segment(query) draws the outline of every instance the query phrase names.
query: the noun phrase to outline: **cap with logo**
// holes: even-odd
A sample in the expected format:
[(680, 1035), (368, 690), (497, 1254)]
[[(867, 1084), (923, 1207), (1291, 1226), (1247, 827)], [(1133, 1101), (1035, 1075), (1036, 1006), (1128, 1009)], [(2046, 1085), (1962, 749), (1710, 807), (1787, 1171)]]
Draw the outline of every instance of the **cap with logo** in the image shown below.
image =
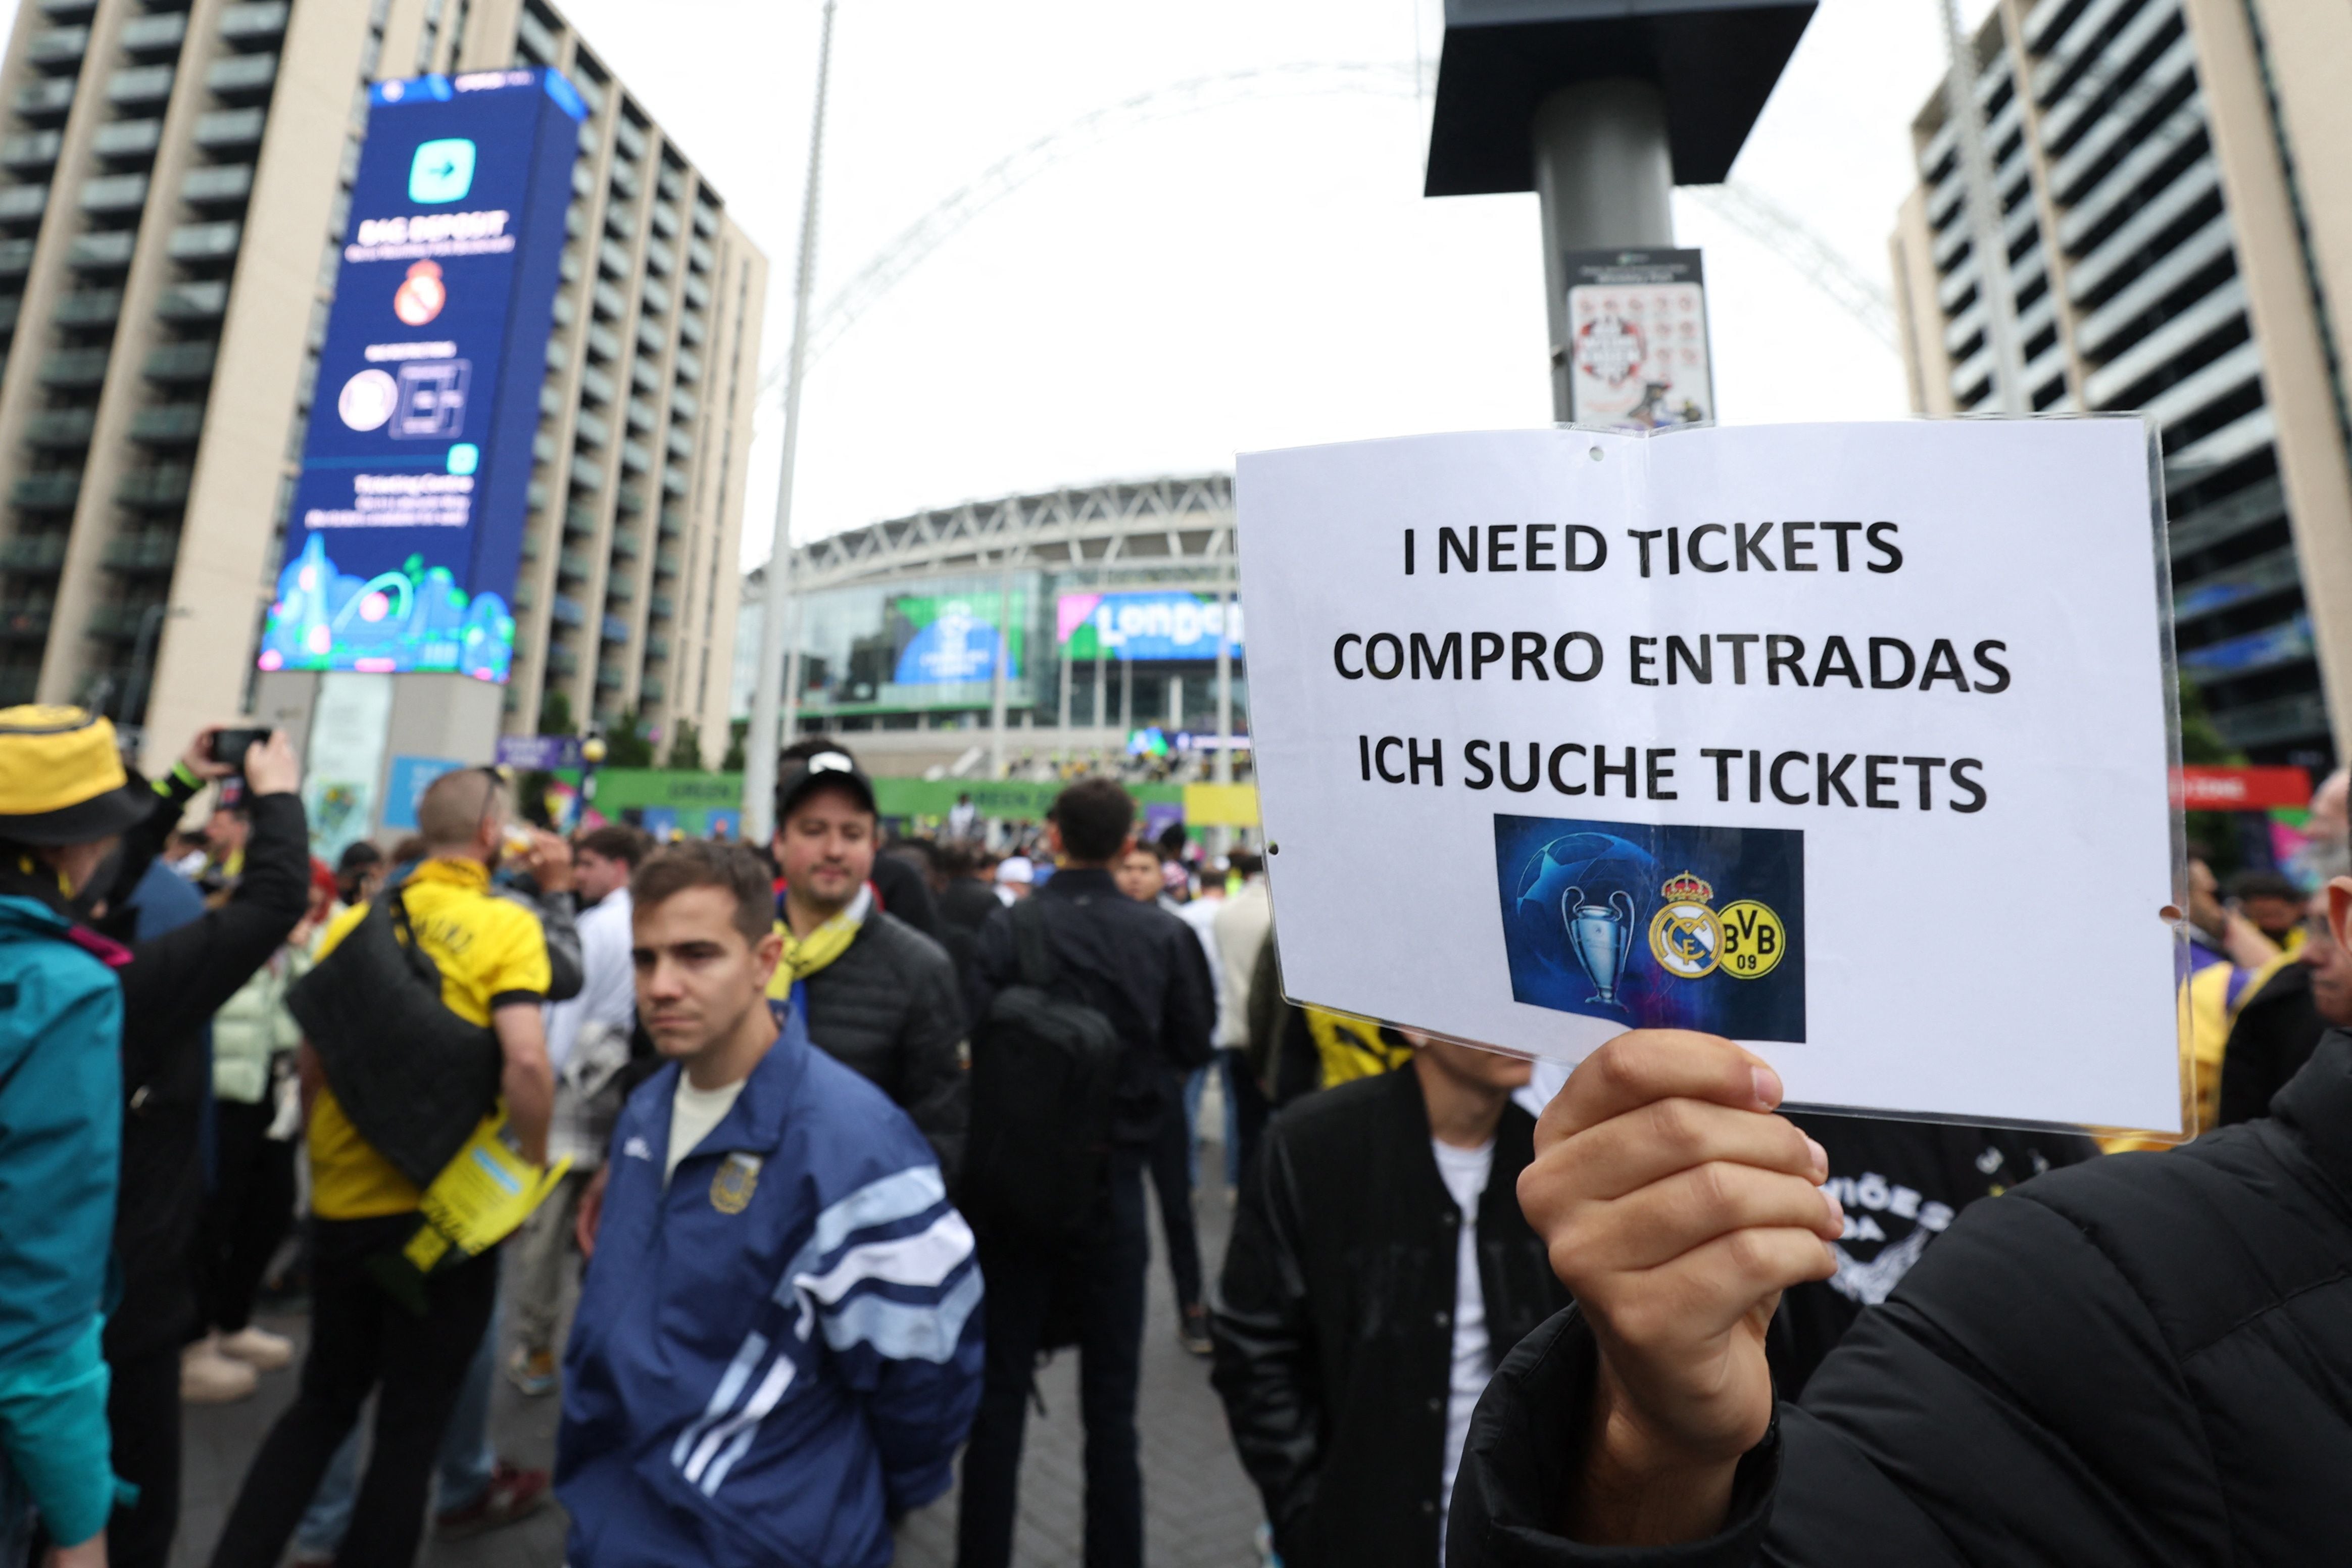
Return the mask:
[(156, 796), (123, 767), (110, 721), (72, 706), (24, 705), (0, 709), (0, 838), (25, 845), (49, 846), (86, 843), (120, 834), (144, 819), (155, 807)]
[(779, 826), (807, 795), (816, 788), (830, 785), (845, 787), (856, 796), (866, 812), (878, 814), (876, 793), (872, 782), (845, 752), (827, 750), (804, 758), (787, 759), (782, 765), (775, 795), (775, 818)]

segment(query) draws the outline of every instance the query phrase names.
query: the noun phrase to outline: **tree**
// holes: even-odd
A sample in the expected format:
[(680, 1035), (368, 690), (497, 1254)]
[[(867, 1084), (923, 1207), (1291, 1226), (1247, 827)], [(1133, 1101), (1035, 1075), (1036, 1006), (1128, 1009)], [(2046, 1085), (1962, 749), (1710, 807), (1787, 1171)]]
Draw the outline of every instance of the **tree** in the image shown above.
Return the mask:
[(551, 689), (543, 694), (539, 720), (538, 732), (543, 736), (569, 737), (578, 733), (568, 693), (559, 689)]
[(698, 725), (692, 720), (679, 720), (667, 758), (667, 766), (673, 770), (695, 772), (705, 771)]
[[(2182, 762), (2190, 765), (2243, 765), (2249, 761), (2243, 752), (2231, 747), (2208, 711), (2200, 690), (2184, 671), (2178, 679)], [(2184, 815), (2186, 837), (2210, 855), (2210, 866), (2217, 876), (2226, 878), (2241, 866), (2240, 831), (2235, 813), (2189, 812)]]
[(606, 766), (617, 768), (647, 768), (655, 765), (655, 747), (643, 736), (643, 726), (635, 707), (624, 710), (605, 737), (607, 748)]
[(749, 724), (749, 719), (730, 720), (729, 745), (720, 764), (721, 773), (740, 773), (746, 769), (746, 744)]

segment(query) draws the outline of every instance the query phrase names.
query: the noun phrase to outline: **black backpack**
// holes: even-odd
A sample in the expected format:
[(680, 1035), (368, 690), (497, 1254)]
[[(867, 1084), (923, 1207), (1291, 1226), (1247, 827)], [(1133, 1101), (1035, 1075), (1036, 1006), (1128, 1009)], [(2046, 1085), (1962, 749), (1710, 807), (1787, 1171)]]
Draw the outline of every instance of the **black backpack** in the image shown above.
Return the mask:
[(1121, 1046), (1110, 1021), (1097, 1008), (1057, 993), (1058, 967), (1048, 945), (1042, 910), (1032, 899), (1016, 903), (1009, 912), (1021, 982), (998, 992), (972, 1037), (970, 1135), (958, 1206), (982, 1233), (1019, 1242), (1049, 1243), (1066, 1237), (1095, 1201), (1110, 1138)]
[(425, 1187), (453, 1158), (498, 1100), (504, 1057), (493, 1029), (467, 1021), (445, 1006), (438, 967), (416, 941), (397, 887), (384, 889), (331, 952), (289, 991), (286, 1004), (319, 1057), (328, 1084), (358, 1135), (413, 1183)]

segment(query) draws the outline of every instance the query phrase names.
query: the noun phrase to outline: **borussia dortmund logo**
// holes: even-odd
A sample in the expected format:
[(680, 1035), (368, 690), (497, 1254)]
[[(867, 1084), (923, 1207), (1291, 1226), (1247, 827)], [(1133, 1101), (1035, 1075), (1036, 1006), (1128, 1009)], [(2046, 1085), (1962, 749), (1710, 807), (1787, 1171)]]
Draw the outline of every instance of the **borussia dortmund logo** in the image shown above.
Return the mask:
[(1758, 900), (1747, 900), (1727, 904), (1717, 916), (1723, 937), (1721, 971), (1738, 980), (1759, 979), (1776, 967), (1788, 945), (1785, 927), (1776, 911)]
[(1666, 881), (1660, 890), (1665, 900), (1649, 924), (1649, 942), (1654, 959), (1668, 974), (1683, 980), (1697, 980), (1715, 971), (1722, 957), (1725, 934), (1717, 914), (1709, 906), (1715, 895), (1711, 886), (1687, 870)]

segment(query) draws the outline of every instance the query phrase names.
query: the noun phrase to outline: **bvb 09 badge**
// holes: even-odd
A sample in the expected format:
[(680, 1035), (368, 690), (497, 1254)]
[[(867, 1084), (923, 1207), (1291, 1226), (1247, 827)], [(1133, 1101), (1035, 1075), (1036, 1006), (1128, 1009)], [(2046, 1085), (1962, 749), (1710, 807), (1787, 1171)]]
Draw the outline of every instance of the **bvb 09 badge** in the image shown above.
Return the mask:
[(1660, 889), (1664, 901), (1649, 924), (1649, 941), (1653, 956), (1666, 973), (1678, 979), (1697, 980), (1717, 970), (1741, 980), (1760, 978), (1776, 966), (1785, 947), (1785, 933), (1778, 915), (1769, 907), (1752, 900), (1734, 901), (1718, 911), (1710, 907), (1716, 895), (1713, 886), (1687, 870), (1667, 880)]

